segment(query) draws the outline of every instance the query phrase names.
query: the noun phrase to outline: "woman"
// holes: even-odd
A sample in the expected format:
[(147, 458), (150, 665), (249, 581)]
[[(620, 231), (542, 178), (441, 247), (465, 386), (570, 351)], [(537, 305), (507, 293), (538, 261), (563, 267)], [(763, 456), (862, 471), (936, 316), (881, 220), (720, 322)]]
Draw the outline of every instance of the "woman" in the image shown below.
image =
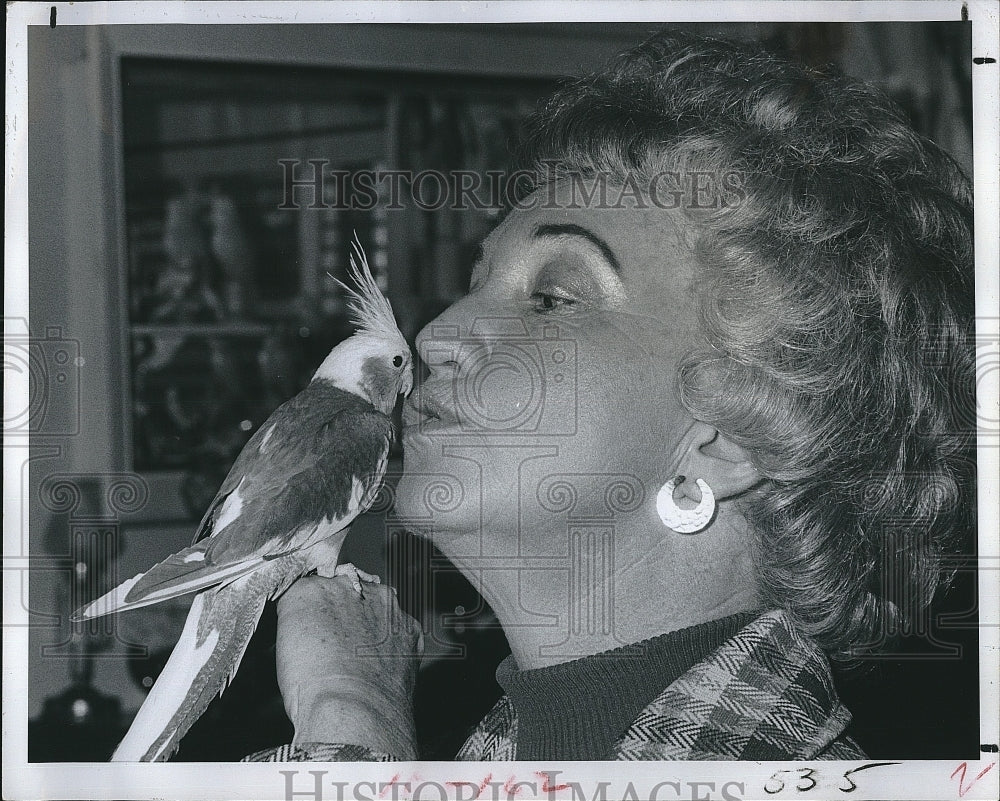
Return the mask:
[[(940, 557), (968, 524), (972, 464), (966, 455), (972, 369), (966, 338), (972, 318), (971, 191), (952, 159), (915, 134), (888, 102), (857, 82), (813, 72), (743, 46), (665, 32), (620, 58), (608, 70), (561, 89), (534, 120), (527, 143), (536, 181), (484, 243), (467, 295), (421, 332), (417, 345), (430, 374), (405, 409), (405, 474), (397, 491), (397, 513), (433, 540), (483, 594), (504, 627), (513, 654), (496, 672), (506, 695), (458, 753), (461, 759), (850, 759), (863, 754), (845, 732), (850, 716), (833, 689), (829, 662), (877, 645), (898, 620), (928, 604), (941, 578)], [(279, 603), (279, 676), (297, 742), (259, 759), (416, 759), (410, 706), (419, 635), (385, 588), (369, 587), (362, 601), (338, 580), (304, 579)]]

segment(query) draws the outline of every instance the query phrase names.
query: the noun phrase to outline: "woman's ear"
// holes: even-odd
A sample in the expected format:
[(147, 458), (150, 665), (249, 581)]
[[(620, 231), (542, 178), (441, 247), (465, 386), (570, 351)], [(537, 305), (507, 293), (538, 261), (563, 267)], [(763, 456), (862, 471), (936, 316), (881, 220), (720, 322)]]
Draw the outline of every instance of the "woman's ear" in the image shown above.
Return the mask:
[(753, 465), (746, 450), (730, 440), (716, 428), (699, 421), (694, 421), (684, 436), (679, 446), (679, 473), (693, 480), (682, 482), (678, 487), (678, 493), (695, 500), (700, 499), (700, 492), (695, 485), (695, 480), (701, 478), (709, 484), (718, 500), (722, 500), (740, 495), (752, 489), (764, 480)]

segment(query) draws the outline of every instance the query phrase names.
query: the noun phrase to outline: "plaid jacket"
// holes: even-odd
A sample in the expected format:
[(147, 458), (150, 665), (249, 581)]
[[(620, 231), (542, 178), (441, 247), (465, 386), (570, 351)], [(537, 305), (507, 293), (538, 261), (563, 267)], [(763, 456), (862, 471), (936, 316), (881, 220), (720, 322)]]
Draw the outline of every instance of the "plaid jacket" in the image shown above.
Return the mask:
[[(836, 696), (827, 659), (815, 644), (797, 633), (783, 612), (773, 611), (761, 615), (664, 689), (641, 713), (615, 745), (616, 760), (754, 760), (859, 759), (866, 757), (857, 744), (844, 734), (851, 715)], [(514, 761), (518, 718), (506, 695), (479, 725), (456, 756), (457, 760)], [(393, 758), (358, 746), (305, 743), (260, 752), (246, 759), (256, 761), (387, 761)]]

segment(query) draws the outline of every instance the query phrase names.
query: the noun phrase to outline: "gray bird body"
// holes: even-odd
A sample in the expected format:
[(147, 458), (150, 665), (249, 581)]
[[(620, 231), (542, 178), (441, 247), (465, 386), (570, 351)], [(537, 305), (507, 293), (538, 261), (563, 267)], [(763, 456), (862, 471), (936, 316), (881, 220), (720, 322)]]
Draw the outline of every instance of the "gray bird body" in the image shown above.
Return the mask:
[[(392, 428), (391, 420), (362, 399), (320, 379), (275, 411), (245, 446), (200, 525), (193, 545), (153, 567), (128, 588), (117, 611), (142, 606), (215, 584), (197, 595), (182, 635), (159, 679), (113, 757), (114, 761), (149, 761), (166, 758), (176, 749), (182, 737), (234, 675), (267, 600), (281, 595), (297, 578), (314, 570), (332, 576), (349, 523), (372, 504), (383, 477)], [(102, 598), (90, 605), (100, 612)]]
[[(352, 263), (359, 292), (350, 291), (359, 332), (332, 349), (306, 388), (274, 411), (245, 445), (200, 524), (192, 544), (82, 608), (73, 616), (77, 620), (130, 610), (196, 591), (180, 640), (112, 759), (116, 761), (151, 761), (169, 758), (186, 732), (234, 676), (267, 600), (278, 597), (299, 577), (314, 570), (327, 577), (341, 571), (336, 563), (350, 523), (372, 505), (384, 476), (393, 429), (390, 414), (398, 396), (412, 389), (412, 356), (394, 321), (391, 309), (372, 278), (359, 246), (354, 246), (364, 270)], [(359, 570), (347, 565), (359, 592)]]

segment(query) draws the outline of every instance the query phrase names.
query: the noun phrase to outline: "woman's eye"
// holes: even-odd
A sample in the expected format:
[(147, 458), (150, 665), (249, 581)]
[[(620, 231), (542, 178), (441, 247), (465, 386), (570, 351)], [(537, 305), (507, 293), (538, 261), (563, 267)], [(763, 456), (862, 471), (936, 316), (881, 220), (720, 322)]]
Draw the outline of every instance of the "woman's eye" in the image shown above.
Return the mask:
[(530, 298), (536, 312), (546, 314), (570, 313), (577, 307), (587, 305), (600, 297), (600, 288), (591, 269), (576, 255), (562, 253), (548, 260), (537, 273), (529, 286)]
[(562, 309), (575, 304), (576, 300), (567, 296), (551, 292), (536, 291), (531, 294), (531, 298), (537, 311), (547, 312)]

